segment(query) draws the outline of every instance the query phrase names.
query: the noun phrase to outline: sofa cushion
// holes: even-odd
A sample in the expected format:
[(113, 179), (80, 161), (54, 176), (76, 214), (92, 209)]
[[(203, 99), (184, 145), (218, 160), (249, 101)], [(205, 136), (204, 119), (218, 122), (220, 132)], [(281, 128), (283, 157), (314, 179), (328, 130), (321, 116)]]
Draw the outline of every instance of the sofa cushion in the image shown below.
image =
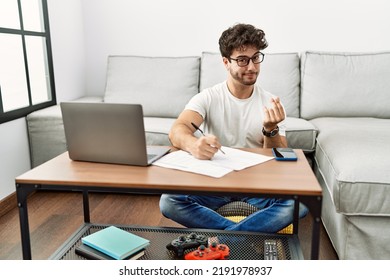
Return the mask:
[[(344, 215), (336, 212), (335, 206), (327, 187), (323, 187), (323, 193), (321, 219), (332, 244), (335, 249), (340, 260), (350, 259), (372, 260), (389, 259), (390, 251), (390, 236), (389, 217), (373, 215)], [(317, 173), (316, 174), (321, 186), (325, 186), (322, 176)]]
[(144, 115), (152, 117), (177, 117), (191, 97), (198, 92), (200, 57), (152, 57), (130, 56), (109, 56), (108, 61), (106, 87), (104, 98), (104, 102), (113, 103), (127, 103), (142, 104)]
[(390, 151), (388, 141), (390, 137), (390, 120), (373, 118), (318, 118), (310, 121), (319, 129), (315, 157), (318, 169), (324, 179), (329, 192), (335, 205), (337, 212), (348, 215), (369, 215), (390, 216), (390, 167), (389, 163)]
[[(261, 72), (257, 81), (264, 89), (280, 97), (285, 107), (287, 115), (293, 117), (299, 117), (299, 106), (300, 64), (298, 53), (284, 53), (282, 54), (265, 54), (265, 58), (261, 65)], [(200, 78), (200, 90), (224, 81), (227, 77), (227, 73), (222, 61), (222, 57), (219, 53), (205, 52), (202, 55)]]
[(321, 117), (367, 117), (390, 118), (390, 112), (389, 108), (390, 100), (390, 52), (372, 53), (337, 53), (315, 52), (308, 51), (302, 54), (301, 103), (301, 118), (310, 119)]

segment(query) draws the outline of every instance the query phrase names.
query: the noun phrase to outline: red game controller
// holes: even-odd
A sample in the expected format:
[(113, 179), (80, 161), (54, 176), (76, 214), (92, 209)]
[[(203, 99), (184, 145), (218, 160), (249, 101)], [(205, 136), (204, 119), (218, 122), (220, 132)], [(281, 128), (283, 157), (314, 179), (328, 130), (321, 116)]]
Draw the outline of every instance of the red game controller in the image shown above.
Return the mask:
[(185, 257), (186, 260), (223, 260), (228, 258), (229, 256), (229, 248), (227, 245), (223, 244), (212, 243), (207, 249), (207, 247), (203, 245), (199, 246), (197, 250), (191, 252), (186, 254)]

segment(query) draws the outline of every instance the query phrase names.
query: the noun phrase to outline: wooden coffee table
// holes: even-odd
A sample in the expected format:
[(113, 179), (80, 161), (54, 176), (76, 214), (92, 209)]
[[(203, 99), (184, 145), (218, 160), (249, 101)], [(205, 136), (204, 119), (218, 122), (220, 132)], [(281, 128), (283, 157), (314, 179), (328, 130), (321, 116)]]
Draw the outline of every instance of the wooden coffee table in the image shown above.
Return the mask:
[[(232, 172), (219, 179), (197, 174), (154, 166), (144, 167), (71, 161), (66, 152), (16, 178), (16, 189), (20, 218), (23, 259), (32, 259), (28, 218), (27, 199), (29, 194), (35, 191), (46, 190), (71, 191), (83, 192), (84, 222), (90, 223), (88, 192), (129, 193), (187, 193), (200, 194), (257, 196), (287, 198), (295, 199), (294, 224), (294, 235), (298, 234), (298, 213), (299, 201), (307, 206), (313, 217), (313, 224), (311, 258), (318, 259), (320, 223), (322, 200), (322, 190), (302, 150), (295, 150), (298, 156), (298, 162), (285, 162), (273, 160), (236, 172)], [(245, 150), (270, 156), (272, 155), (271, 149), (245, 149)]]

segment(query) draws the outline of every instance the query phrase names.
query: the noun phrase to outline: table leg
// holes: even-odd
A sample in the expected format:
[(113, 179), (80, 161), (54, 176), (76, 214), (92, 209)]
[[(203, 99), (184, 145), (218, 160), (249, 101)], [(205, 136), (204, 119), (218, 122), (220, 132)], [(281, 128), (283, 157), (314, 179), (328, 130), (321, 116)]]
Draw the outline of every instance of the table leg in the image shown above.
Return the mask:
[(301, 201), (309, 208), (310, 213), (311, 213), (313, 218), (312, 235), (311, 254), (311, 258), (312, 260), (317, 259), (319, 259), (319, 253), (320, 231), (321, 216), (322, 204), (322, 197), (320, 196), (311, 196), (313, 197), (307, 196), (308, 197), (303, 196), (305, 197), (300, 197)]
[(86, 190), (84, 190), (83, 193), (83, 205), (84, 217), (84, 221), (85, 223), (89, 223), (90, 222), (90, 218), (89, 203), (88, 191)]
[(28, 213), (27, 204), (27, 196), (40, 186), (36, 185), (26, 185), (16, 184), (17, 203), (19, 210), (19, 216), (21, 235), (21, 239), (22, 251), (23, 259), (28, 260), (32, 259), (31, 249), (31, 245), (29, 227)]
[(293, 234), (298, 234), (299, 230), (298, 228), (299, 224), (299, 200), (298, 196), (294, 196), (294, 201), (295, 201), (294, 205), (293, 220)]
[(316, 217), (313, 218), (312, 240), (311, 251), (311, 259), (319, 259), (319, 252), (320, 228), (320, 224), (321, 218), (316, 216)]

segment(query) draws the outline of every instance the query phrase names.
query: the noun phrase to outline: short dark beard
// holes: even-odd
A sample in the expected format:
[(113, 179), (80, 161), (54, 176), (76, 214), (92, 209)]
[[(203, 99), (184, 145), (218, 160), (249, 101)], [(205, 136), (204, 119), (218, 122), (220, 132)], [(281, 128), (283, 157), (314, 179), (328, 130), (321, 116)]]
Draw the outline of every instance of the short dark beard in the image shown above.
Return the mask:
[(253, 82), (251, 81), (252, 82), (247, 82), (242, 78), (237, 75), (237, 73), (232, 73), (232, 71), (230, 71), (230, 73), (233, 79), (239, 82), (244, 85), (251, 86), (249, 85), (254, 85), (256, 83), (258, 75), (259, 75), (259, 72), (256, 73), (256, 78)]

